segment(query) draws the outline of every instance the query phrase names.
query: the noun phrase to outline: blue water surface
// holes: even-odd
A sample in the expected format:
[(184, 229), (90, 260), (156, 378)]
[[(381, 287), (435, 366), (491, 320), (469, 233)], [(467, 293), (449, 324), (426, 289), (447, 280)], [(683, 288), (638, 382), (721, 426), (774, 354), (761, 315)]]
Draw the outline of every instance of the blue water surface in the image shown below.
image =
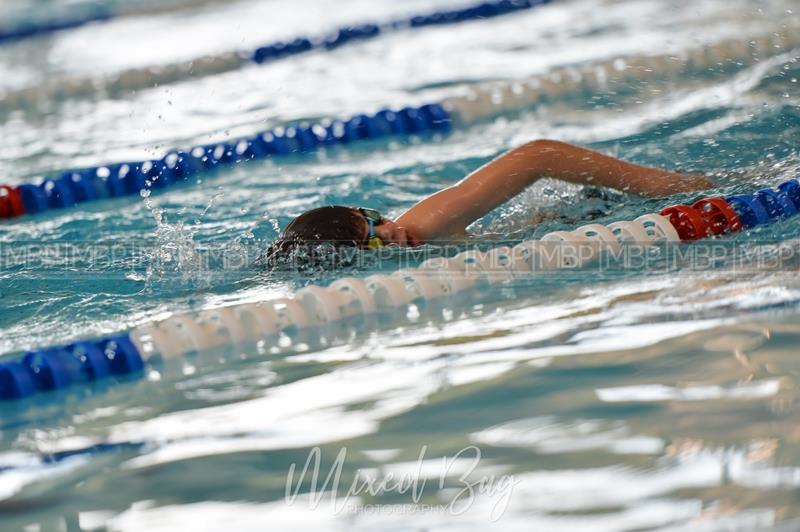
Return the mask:
[[(688, 260), (623, 270), (591, 270), (542, 274), (450, 300), (303, 334), (279, 344), (240, 345), (148, 367), (144, 374), (0, 405), (0, 528), (55, 530), (408, 530), (796, 530), (800, 451), (796, 423), (800, 290), (797, 276), (799, 220), (789, 219), (719, 240), (750, 254), (744, 262), (723, 258), (711, 269)], [(264, 273), (249, 264), (294, 216), (307, 209), (332, 203), (366, 205), (393, 216), (516, 145), (542, 137), (577, 143), (639, 163), (710, 175), (717, 194), (749, 192), (799, 175), (800, 114), (798, 49), (772, 57), (672, 76), (616, 83), (594, 93), (568, 92), (531, 108), (443, 135), (388, 139), (218, 170), (167, 192), (94, 204), (0, 224), (0, 353), (9, 358), (30, 349), (120, 331), (174, 313), (287, 295), (306, 284), (331, 282), (341, 272)], [(0, 176), (16, 185), (50, 171), (160, 156), (169, 148), (233, 138), (280, 124), (441, 100), (482, 81), (523, 79), (565, 65), (606, 62), (630, 54), (654, 55), (733, 37), (745, 39), (800, 25), (795, 4), (789, 1), (573, 0), (491, 20), (398, 33), (366, 42), (111, 97), (56, 99), (23, 109), (1, 111)], [(381, 1), (247, 0), (231, 3), (206, 1), (160, 13), (124, 17), (0, 48), (0, 90), (71, 77), (105, 76), (133, 67), (169, 63), (369, 20), (383, 20), (465, 4), (448, 0)], [(473, 237), (461, 247), (492, 247), (590, 223), (630, 219), (695, 196), (647, 198), (545, 179), (472, 226)], [(287, 496), (287, 483), (319, 451), (321, 484), (344, 451), (338, 488), (322, 496), (306, 477), (297, 497)], [(369, 257), (345, 274), (363, 276), (420, 262), (419, 255), (397, 250), (381, 260)], [(359, 479), (391, 476), (416, 480), (419, 493), (396, 488), (370, 493), (352, 487)], [(0, 8), (0, 17), (44, 17), (40, 3), (19, 0)], [(79, 3), (51, 2), (67, 12)]]

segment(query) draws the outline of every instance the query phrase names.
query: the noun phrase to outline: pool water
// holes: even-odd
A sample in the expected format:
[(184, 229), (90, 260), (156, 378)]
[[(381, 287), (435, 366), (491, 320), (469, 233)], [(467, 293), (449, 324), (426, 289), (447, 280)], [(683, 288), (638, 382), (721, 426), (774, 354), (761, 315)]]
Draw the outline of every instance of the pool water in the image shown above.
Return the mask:
[[(262, 344), (223, 349), (149, 367), (142, 375), (0, 405), (0, 528), (38, 530), (285, 530), (797, 530), (800, 440), (797, 429), (800, 324), (799, 221), (790, 219), (719, 240), (748, 255), (744, 262), (725, 257), (709, 268), (687, 258), (666, 266), (546, 273), (459, 298), (297, 337), (278, 346)], [(566, 93), (516, 116), (505, 116), (442, 136), (376, 141), (273, 161), (245, 163), (155, 196), (87, 204), (77, 209), (0, 224), (0, 352), (13, 357), (29, 349), (122, 330), (178, 312), (282, 296), (309, 283), (329, 283), (336, 273), (265, 274), (246, 266), (296, 214), (330, 203), (361, 204), (394, 215), (517, 144), (543, 137), (578, 143), (643, 164), (707, 173), (717, 184), (716, 193), (750, 192), (800, 174), (800, 69), (797, 50), (746, 66), (728, 65), (676, 78), (636, 81), (595, 94)], [(603, 62), (625, 54), (660, 54), (668, 47), (755, 36), (800, 24), (796, 2), (786, 1), (573, 0), (490, 20), (398, 33), (365, 42), (140, 91), (121, 98), (55, 99), (21, 110), (0, 109), (0, 174), (16, 185), (48, 171), (160, 156), (166, 149), (236, 137), (284, 123), (440, 100), (480, 81), (517, 79), (578, 62)], [(125, 18), (0, 47), (0, 89), (13, 89), (63, 77), (109, 74), (136, 66), (164, 64), (292, 36), (315, 34), (352, 22), (382, 20), (464, 4), (456, 1), (204, 1), (173, 11)], [(544, 180), (474, 225), (470, 247), (537, 237), (554, 230), (626, 219), (692, 198), (684, 195), (651, 199)], [(366, 260), (347, 275), (391, 271), (415, 256), (396, 251), (384, 262)], [(43, 16), (46, 6), (20, 0), (0, 8), (0, 16)], [(221, 267), (218, 256), (246, 256), (243, 267)], [(315, 453), (321, 458), (316, 491), (310, 481)], [(100, 255), (64, 253), (92, 245)], [(84, 7), (62, 0), (57, 8)], [(310, 456), (308, 475), (296, 485)]]

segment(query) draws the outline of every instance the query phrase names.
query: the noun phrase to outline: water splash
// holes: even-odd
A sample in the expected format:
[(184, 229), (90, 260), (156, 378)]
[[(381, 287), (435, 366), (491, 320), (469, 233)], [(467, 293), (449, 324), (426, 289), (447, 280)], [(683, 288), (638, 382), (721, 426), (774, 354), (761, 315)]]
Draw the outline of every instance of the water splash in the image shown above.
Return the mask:
[(144, 189), (140, 194), (146, 207), (151, 213), (156, 225), (154, 233), (155, 241), (153, 248), (147, 251), (145, 259), (146, 272), (138, 278), (128, 276), (133, 280), (142, 280), (145, 284), (145, 290), (150, 293), (164, 288), (164, 284), (176, 282), (182, 286), (196, 288), (210, 288), (213, 284), (213, 278), (207, 256), (203, 255), (201, 245), (195, 238), (204, 218), (214, 205), (216, 201), (225, 195), (222, 191), (211, 196), (200, 215), (190, 225), (179, 219), (174, 222), (168, 221), (165, 209), (153, 203), (150, 189)]

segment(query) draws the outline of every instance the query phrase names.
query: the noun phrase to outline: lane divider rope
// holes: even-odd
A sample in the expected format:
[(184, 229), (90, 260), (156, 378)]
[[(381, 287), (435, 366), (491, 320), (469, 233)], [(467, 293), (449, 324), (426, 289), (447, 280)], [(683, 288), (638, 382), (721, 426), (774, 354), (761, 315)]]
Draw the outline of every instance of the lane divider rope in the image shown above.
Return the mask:
[(651, 55), (631, 55), (600, 62), (556, 68), (542, 75), (533, 76), (525, 80), (490, 82), (472, 87), (467, 95), (445, 99), (442, 104), (459, 123), (471, 124), (502, 114), (512, 114), (541, 102), (561, 97), (566, 93), (595, 92), (609, 89), (621, 83), (647, 82), (654, 79), (665, 79), (693, 72), (713, 74), (731, 67), (739, 69), (795, 49), (800, 47), (800, 27), (784, 28), (780, 33), (769, 33), (749, 39), (727, 39), (712, 44), (691, 48), (675, 53)]
[[(439, 257), (428, 259), (415, 268), (404, 268), (389, 275), (377, 274), (362, 278), (342, 278), (325, 287), (309, 285), (289, 297), (204, 310), (197, 313), (176, 315), (161, 321), (140, 326), (128, 332), (29, 352), (20, 359), (0, 362), (0, 400), (16, 400), (82, 383), (118, 376), (141, 373), (151, 360), (177, 358), (191, 353), (229, 345), (269, 340), (278, 346), (281, 336), (335, 324), (342, 320), (400, 308), (430, 300), (442, 300), (475, 287), (504, 283), (542, 271), (583, 267), (607, 253), (617, 254), (628, 246), (691, 241), (735, 232), (796, 215), (800, 206), (800, 182), (793, 178), (773, 188), (764, 188), (751, 194), (702, 198), (690, 205), (672, 205), (655, 214), (646, 214), (631, 221), (617, 221), (607, 225), (589, 224), (572, 231), (557, 231), (546, 234), (539, 240), (526, 240), (512, 247), (500, 246), (485, 252), (475, 249), (464, 251), (451, 258)], [(571, 253), (563, 253), (565, 246), (573, 248)]]
[[(800, 46), (800, 31), (782, 34), (770, 34), (747, 41), (731, 40), (692, 50), (683, 55), (636, 56), (595, 64), (558, 69), (526, 80), (485, 84), (472, 88), (468, 94), (421, 106), (398, 109), (383, 109), (372, 115), (362, 114), (344, 120), (328, 119), (317, 122), (289, 125), (231, 141), (196, 146), (185, 150), (171, 150), (161, 159), (110, 164), (68, 171), (46, 177), (34, 184), (0, 185), (0, 220), (72, 207), (86, 202), (139, 194), (143, 190), (158, 191), (184, 181), (200, 173), (256, 159), (273, 158), (361, 141), (396, 136), (449, 132), (453, 128), (462, 128), (499, 115), (516, 112), (570, 91), (581, 90), (597, 90), (614, 82), (648, 78), (662, 72), (676, 72), (687, 68), (701, 69), (727, 62), (744, 62), (762, 59)], [(758, 209), (752, 216), (765, 216)]]
[(12, 218), (72, 207), (87, 202), (140, 194), (142, 190), (158, 191), (191, 178), (201, 173), (251, 160), (278, 157), (364, 140), (373, 140), (395, 135), (446, 133), (451, 129), (450, 115), (438, 104), (427, 104), (417, 107), (406, 107), (395, 111), (384, 109), (372, 115), (361, 114), (343, 121), (331, 120), (280, 127), (228, 142), (213, 143), (169, 152), (162, 159), (119, 163), (69, 171), (42, 179), (39, 183), (14, 186), (0, 184), (0, 218)]
[(63, 79), (0, 93), (0, 105), (11, 108), (17, 108), (37, 102), (61, 98), (87, 97), (100, 92), (115, 94), (158, 86), (197, 77), (218, 74), (238, 69), (247, 64), (264, 64), (314, 50), (333, 50), (354, 42), (367, 40), (397, 31), (446, 25), (492, 18), (525, 10), (549, 3), (552, 0), (493, 0), (466, 7), (411, 16), (383, 23), (365, 23), (342, 27), (322, 36), (310, 37), (298, 37), (290, 41), (279, 41), (248, 50), (233, 51), (200, 57), (193, 60), (170, 64), (131, 69), (106, 77), (94, 77)]

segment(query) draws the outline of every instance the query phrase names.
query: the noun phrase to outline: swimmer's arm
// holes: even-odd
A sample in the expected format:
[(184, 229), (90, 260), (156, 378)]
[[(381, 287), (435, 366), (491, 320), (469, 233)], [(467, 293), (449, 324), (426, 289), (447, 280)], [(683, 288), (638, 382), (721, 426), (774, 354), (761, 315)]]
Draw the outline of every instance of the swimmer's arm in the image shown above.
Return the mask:
[(658, 196), (687, 191), (702, 190), (712, 185), (704, 176), (688, 176), (630, 163), (587, 149), (552, 140), (537, 140), (509, 151), (469, 175), (458, 183), (422, 200), (398, 218), (397, 223), (422, 241), (431, 241), (463, 232), (468, 225), (518, 194), (542, 177), (551, 177), (578, 184), (598, 185), (647, 196)]

